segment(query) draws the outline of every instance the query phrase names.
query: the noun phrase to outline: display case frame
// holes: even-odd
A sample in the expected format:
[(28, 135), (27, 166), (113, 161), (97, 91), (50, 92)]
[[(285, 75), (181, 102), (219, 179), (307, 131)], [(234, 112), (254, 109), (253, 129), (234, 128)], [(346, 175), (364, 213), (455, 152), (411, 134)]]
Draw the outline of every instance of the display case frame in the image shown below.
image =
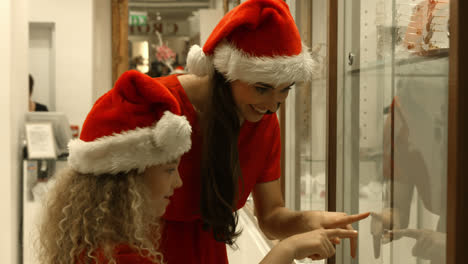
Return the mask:
[(112, 18), (112, 80), (112, 84), (114, 84), (118, 77), (126, 71), (127, 71), (129, 66), (128, 45), (128, 0), (111, 0)]
[(465, 239), (468, 234), (468, 227), (466, 224), (468, 221), (468, 194), (465, 189), (468, 184), (468, 180), (466, 176), (468, 173), (468, 140), (466, 136), (468, 133), (468, 122), (466, 115), (468, 112), (468, 92), (467, 88), (468, 78), (466, 71), (468, 68), (468, 39), (467, 34), (462, 34), (462, 25), (468, 25), (468, 16), (465, 15), (468, 11), (468, 2), (460, 0), (452, 0), (450, 10), (450, 46), (449, 63), (450, 67), (449, 76), (449, 113), (448, 136), (448, 168), (447, 229), (447, 264), (455, 264), (465, 262), (468, 257), (468, 252), (465, 246)]

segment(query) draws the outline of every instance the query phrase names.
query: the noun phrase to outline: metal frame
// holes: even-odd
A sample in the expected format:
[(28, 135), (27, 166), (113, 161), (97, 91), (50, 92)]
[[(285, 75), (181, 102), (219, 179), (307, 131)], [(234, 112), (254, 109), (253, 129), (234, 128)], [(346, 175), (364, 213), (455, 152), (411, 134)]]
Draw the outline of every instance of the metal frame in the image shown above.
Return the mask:
[(468, 25), (468, 17), (465, 15), (468, 10), (468, 2), (461, 0), (450, 0), (450, 51), (449, 58), (450, 62), (449, 79), (449, 101), (448, 146), (448, 162), (447, 219), (447, 264), (453, 264), (464, 263), (468, 257), (468, 252), (465, 248), (465, 238), (468, 233), (468, 227), (466, 224), (468, 221), (468, 196), (465, 188), (468, 186), (468, 180), (466, 176), (468, 175), (468, 141), (467, 137), (468, 133), (468, 124), (466, 116), (468, 112), (468, 92), (465, 85), (468, 81), (468, 76), (465, 71), (468, 67), (468, 52), (465, 47), (468, 45), (468, 38), (466, 34), (461, 34), (462, 30), (461, 25)]
[[(328, 182), (328, 188), (335, 193), (329, 192), (329, 197), (335, 195), (334, 200), (329, 201), (329, 207), (337, 211), (352, 213), (359, 211), (359, 203), (350, 199), (346, 199), (358, 190), (360, 181), (352, 180), (359, 176), (359, 166), (351, 166), (343, 157), (343, 155), (338, 155), (338, 151), (342, 153), (346, 150), (352, 153), (359, 153), (359, 143), (355, 141), (346, 141), (344, 132), (349, 123), (356, 123), (359, 119), (359, 101), (360, 93), (359, 89), (349, 89), (349, 87), (359, 87), (360, 79), (348, 77), (347, 72), (360, 68), (359, 53), (359, 39), (349, 37), (348, 34), (352, 36), (359, 36), (360, 32), (360, 27), (347, 22), (356, 9), (360, 10), (360, 4), (353, 0), (330, 0), (330, 8), (329, 19), (337, 24), (330, 28), (329, 34), (334, 36), (329, 39), (337, 44), (330, 45), (330, 55), (333, 54), (336, 58), (337, 67), (329, 68), (329, 79), (335, 78), (337, 82), (330, 82), (328, 90), (334, 89), (337, 92), (329, 93), (329, 100), (336, 100), (334, 109), (329, 105), (329, 115), (335, 117), (335, 121), (328, 120), (329, 124), (329, 129), (336, 129), (332, 138), (330, 135), (327, 141), (329, 145), (328, 150), (333, 146), (334, 153), (329, 152), (336, 161), (333, 165), (330, 161), (328, 169), (334, 171), (334, 179)], [(353, 262), (349, 257), (350, 247), (349, 243), (345, 243), (340, 247), (338, 247), (334, 258), (327, 263), (335, 263), (347, 264)], [(348, 52), (352, 52), (356, 54), (353, 65), (351, 67), (347, 65), (347, 60)], [(351, 137), (359, 137), (359, 127), (351, 126)], [(356, 164), (360, 155), (350, 155), (352, 158), (351, 164)], [(344, 97), (351, 97), (350, 105), (345, 105)], [(352, 8), (347, 8), (348, 4)], [(333, 7), (336, 11), (331, 10)], [(353, 109), (349, 112), (350, 107)], [(350, 177), (351, 174), (354, 178)]]
[[(285, 109), (284, 122), (280, 125), (284, 126), (284, 143), (282, 146), (284, 149), (284, 164), (285, 192), (284, 194), (286, 207), (293, 210), (298, 210), (300, 198), (297, 194), (298, 186), (296, 179), (297, 166), (296, 162), (297, 158), (295, 132), (296, 121), (295, 114), (295, 102), (296, 92), (293, 88), (289, 93), (289, 95), (285, 103)], [(290, 11), (294, 19), (296, 19), (296, 1), (288, 0), (285, 2), (289, 5)]]
[[(326, 207), (328, 211), (336, 211), (336, 198), (337, 176), (337, 92), (338, 62), (337, 58), (338, 44), (338, 0), (330, 0), (328, 9), (329, 14), (328, 27), (328, 49), (327, 53), (328, 61), (327, 96), (327, 165), (326, 169), (327, 183), (327, 194)], [(329, 264), (334, 264), (336, 261), (334, 256), (326, 261)]]
[[(326, 173), (327, 177), (327, 209), (330, 211), (336, 211), (336, 185), (337, 177), (336, 173), (337, 149), (337, 96), (338, 82), (337, 83), (338, 74), (338, 0), (330, 0), (328, 8), (329, 15), (328, 26), (328, 49), (327, 53), (328, 61), (327, 96), (327, 169)], [(328, 263), (334, 263), (334, 257), (332, 261)]]

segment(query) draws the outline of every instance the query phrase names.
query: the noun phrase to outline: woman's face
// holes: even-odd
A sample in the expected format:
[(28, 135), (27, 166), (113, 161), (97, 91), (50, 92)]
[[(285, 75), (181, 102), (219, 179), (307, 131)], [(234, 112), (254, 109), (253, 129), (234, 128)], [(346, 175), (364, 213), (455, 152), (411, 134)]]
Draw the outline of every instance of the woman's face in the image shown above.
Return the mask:
[(277, 88), (265, 83), (260, 83), (250, 84), (237, 80), (232, 82), (231, 81), (232, 92), (235, 103), (238, 109), (240, 120), (247, 120), (251, 122), (257, 122), (261, 120), (263, 116), (267, 111), (276, 112), (280, 104), (284, 102), (288, 95), (289, 91), (294, 83), (279, 85)]
[(174, 192), (174, 189), (178, 188), (182, 186), (182, 181), (179, 174), (178, 169), (180, 158), (175, 161), (167, 164), (153, 166), (146, 169), (143, 175), (145, 185), (150, 189), (151, 197), (157, 208), (157, 215), (161, 217), (164, 213), (166, 208), (170, 201), (170, 196), (172, 196)]

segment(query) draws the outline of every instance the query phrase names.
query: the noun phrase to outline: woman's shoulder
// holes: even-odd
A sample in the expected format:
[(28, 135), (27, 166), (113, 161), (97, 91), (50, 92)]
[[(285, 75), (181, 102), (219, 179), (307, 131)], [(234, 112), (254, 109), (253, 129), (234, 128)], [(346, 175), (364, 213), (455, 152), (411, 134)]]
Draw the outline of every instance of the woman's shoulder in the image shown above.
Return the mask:
[(174, 75), (170, 75), (168, 76), (167, 76), (155, 78), (155, 80), (159, 82), (167, 88), (172, 94), (178, 102), (180, 105), (185, 115), (187, 111), (190, 112), (194, 111), (193, 108), (192, 101), (191, 99), (186, 92), (185, 88), (181, 82), (180, 82), (178, 78), (182, 76)]
[(179, 82), (181, 86), (184, 90), (189, 100), (195, 105), (199, 107), (205, 104), (210, 90), (211, 84), (210, 80), (208, 76), (203, 77), (199, 77), (191, 74), (187, 74), (185, 75), (178, 75), (177, 77)]

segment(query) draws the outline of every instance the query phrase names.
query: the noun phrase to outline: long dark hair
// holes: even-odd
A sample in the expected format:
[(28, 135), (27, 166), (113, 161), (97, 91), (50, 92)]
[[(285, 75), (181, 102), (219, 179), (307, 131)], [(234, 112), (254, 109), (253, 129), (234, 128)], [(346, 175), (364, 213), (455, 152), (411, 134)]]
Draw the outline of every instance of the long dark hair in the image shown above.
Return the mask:
[(241, 234), (235, 230), (238, 222), (238, 216), (236, 210), (236, 204), (239, 196), (238, 191), (239, 180), (242, 176), (239, 162), (238, 141), (240, 129), (240, 122), (231, 90), (230, 84), (222, 74), (216, 71), (213, 77), (214, 85), (211, 95), (211, 99), (204, 112), (202, 124), (203, 130), (203, 139), (201, 173), (201, 194), (200, 205), (202, 218), (205, 229), (211, 229), (216, 241), (223, 242), (231, 246), (235, 243), (235, 239)]

